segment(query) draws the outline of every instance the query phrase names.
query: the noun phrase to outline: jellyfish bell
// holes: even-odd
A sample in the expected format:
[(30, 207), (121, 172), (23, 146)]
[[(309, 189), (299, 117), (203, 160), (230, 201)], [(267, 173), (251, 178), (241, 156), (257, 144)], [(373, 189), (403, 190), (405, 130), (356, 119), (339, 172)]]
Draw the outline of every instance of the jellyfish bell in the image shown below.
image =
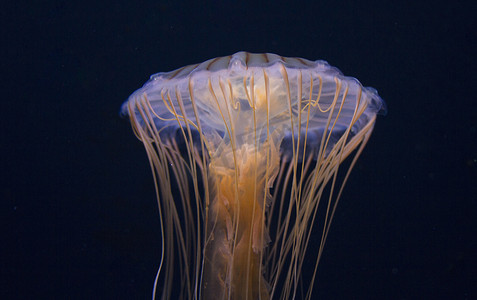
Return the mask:
[[(129, 116), (135, 134), (144, 144), (154, 176), (159, 210), (162, 238), (161, 261), (154, 287), (153, 297), (187, 299), (289, 299), (301, 295), (310, 300), (317, 267), (333, 215), (344, 185), (355, 162), (370, 137), (378, 113), (385, 110), (384, 103), (374, 89), (363, 87), (356, 79), (344, 76), (339, 70), (322, 61), (311, 61), (299, 58), (288, 58), (272, 54), (255, 54), (240, 52), (233, 55), (213, 59), (170, 72), (154, 74), (142, 88), (133, 93), (121, 108), (122, 114)], [(311, 279), (301, 277), (306, 250), (314, 257)], [(311, 232), (320, 232), (319, 247), (310, 245)], [(339, 167), (348, 156), (352, 156), (347, 167)]]

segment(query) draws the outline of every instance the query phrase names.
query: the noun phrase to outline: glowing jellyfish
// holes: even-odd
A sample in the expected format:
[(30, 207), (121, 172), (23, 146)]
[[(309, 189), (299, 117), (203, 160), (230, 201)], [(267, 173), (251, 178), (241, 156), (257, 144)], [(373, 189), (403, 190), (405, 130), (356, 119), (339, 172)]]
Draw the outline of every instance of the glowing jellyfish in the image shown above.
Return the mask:
[[(272, 54), (255, 54), (240, 52), (230, 56), (217, 58), (169, 72), (156, 74), (141, 88), (132, 94), (122, 108), (122, 113), (129, 116), (136, 136), (144, 143), (153, 172), (158, 202), (162, 237), (162, 254), (153, 294), (165, 299), (275, 299), (310, 298), (318, 264), (338, 200), (353, 165), (370, 137), (378, 111), (384, 110), (384, 103), (373, 88), (364, 88), (356, 79), (343, 76), (339, 70), (322, 61), (311, 61), (299, 58), (287, 58)], [(311, 270), (307, 279), (301, 276), (303, 267)], [(340, 164), (351, 154), (352, 158), (340, 168)], [(312, 232), (317, 242), (310, 243)]]

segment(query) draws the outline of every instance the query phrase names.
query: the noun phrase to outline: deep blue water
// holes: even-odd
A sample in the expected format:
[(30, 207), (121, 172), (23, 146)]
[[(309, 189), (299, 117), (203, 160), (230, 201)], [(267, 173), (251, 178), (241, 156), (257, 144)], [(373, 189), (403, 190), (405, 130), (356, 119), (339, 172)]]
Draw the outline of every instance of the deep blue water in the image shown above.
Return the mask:
[(144, 149), (134, 136), (127, 120), (120, 119), (118, 112), (122, 102), (152, 74), (243, 50), (326, 60), (346, 75), (358, 78), (364, 85), (376, 88), (388, 106), (388, 116), (379, 116), (372, 138), (354, 170), (339, 205), (320, 266), (314, 294), (320, 299), (477, 299), (477, 263), (477, 99), (475, 95), (477, 30), (475, 22), (476, 5), (473, 1), (416, 2), (383, 1), (300, 4), (241, 4), (229, 1), (216, 1), (208, 5), (167, 2), (147, 2), (47, 1), (41, 4), (10, 3), (2, 11), (2, 77), (1, 158), (0, 221), (3, 229), (0, 264), (0, 299), (149, 299), (159, 258), (160, 245), (159, 224), (151, 174)]

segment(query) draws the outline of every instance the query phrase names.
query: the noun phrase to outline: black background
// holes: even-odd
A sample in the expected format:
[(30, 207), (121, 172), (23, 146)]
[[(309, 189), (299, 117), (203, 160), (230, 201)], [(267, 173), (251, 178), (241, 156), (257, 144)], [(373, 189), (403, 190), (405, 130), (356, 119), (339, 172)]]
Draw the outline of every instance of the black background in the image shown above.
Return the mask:
[(207, 4), (172, 1), (45, 1), (37, 3), (12, 1), (1, 9), (1, 57), (2, 115), (0, 119), (1, 221), (0, 299), (145, 299), (150, 297), (160, 252), (159, 223), (151, 174), (144, 149), (132, 133), (129, 123), (118, 116), (120, 105), (154, 73), (241, 51), (277, 53), (281, 55), (326, 60), (346, 75), (356, 77), (365, 85), (375, 87), (388, 105), (388, 116), (378, 118), (374, 134), (352, 174), (338, 208), (320, 265), (314, 295), (321, 299), (477, 299), (477, 171), (476, 22), (477, 6), (475, 1), (338, 1), (241, 3), (237, 1), (214, 1)]

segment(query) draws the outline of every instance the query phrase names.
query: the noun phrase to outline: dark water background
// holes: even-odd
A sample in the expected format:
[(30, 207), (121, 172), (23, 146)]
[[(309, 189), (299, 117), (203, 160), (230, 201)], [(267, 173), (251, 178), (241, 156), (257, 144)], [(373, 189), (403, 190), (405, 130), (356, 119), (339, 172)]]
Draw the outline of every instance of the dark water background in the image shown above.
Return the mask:
[(347, 75), (356, 77), (365, 85), (375, 87), (388, 104), (389, 114), (378, 118), (374, 134), (351, 176), (337, 211), (320, 266), (314, 294), (318, 299), (477, 299), (477, 121), (476, 72), (477, 34), (475, 1), (320, 1), (279, 4), (275, 1), (242, 4), (238, 1), (214, 1), (206, 5), (176, 1), (45, 1), (34, 4), (24, 1), (12, 1), (0, 10), (2, 107), (0, 143), (0, 223), (2, 230), (0, 250), (0, 299), (149, 299), (159, 258), (159, 224), (151, 174), (143, 147), (135, 138), (127, 121), (120, 119), (118, 113), (121, 103), (152, 74), (243, 50), (326, 60)]

